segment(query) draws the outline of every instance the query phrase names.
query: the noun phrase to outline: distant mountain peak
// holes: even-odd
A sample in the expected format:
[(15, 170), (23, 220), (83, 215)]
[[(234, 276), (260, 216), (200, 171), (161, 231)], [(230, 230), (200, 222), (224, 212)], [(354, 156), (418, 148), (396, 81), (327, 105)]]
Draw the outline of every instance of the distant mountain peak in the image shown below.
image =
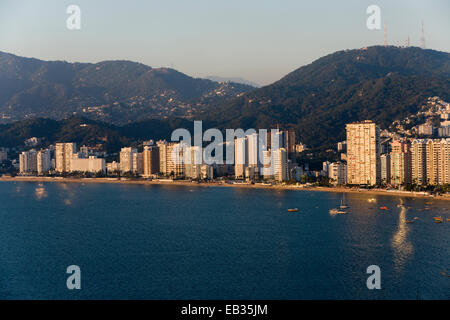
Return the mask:
[(249, 81), (240, 77), (228, 77), (212, 76), (208, 76), (204, 78), (218, 82), (231, 82), (243, 84), (251, 86), (256, 88), (260, 88), (262, 86), (261, 85), (254, 82)]

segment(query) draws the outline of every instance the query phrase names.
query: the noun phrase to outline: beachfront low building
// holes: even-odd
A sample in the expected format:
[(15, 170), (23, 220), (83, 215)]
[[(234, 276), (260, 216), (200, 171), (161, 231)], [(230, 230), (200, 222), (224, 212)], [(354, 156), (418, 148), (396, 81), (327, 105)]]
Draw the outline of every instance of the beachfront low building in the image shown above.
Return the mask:
[(213, 166), (204, 164), (202, 165), (201, 166), (201, 178), (203, 179), (210, 180), (214, 179), (214, 171)]
[(71, 161), (71, 172), (81, 172), (100, 173), (98, 172), (104, 173), (106, 169), (105, 160), (106, 159), (100, 158), (96, 158), (95, 156), (91, 156), (88, 158), (73, 158)]
[(106, 169), (108, 173), (120, 172), (120, 163), (115, 161), (106, 164)]
[(332, 180), (333, 184), (338, 185), (345, 185), (347, 182), (347, 166), (345, 163), (341, 162), (334, 162), (328, 164), (328, 177)]

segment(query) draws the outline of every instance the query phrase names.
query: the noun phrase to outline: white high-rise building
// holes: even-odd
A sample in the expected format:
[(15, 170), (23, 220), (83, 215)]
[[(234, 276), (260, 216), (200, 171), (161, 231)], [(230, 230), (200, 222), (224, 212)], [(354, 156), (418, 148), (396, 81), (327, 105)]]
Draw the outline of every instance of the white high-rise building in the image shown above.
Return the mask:
[(251, 166), (255, 167), (259, 167), (261, 163), (261, 161), (259, 158), (259, 148), (258, 150), (259, 142), (259, 137), (258, 133), (254, 133), (252, 134), (247, 136), (248, 156), (248, 165)]
[(133, 163), (134, 165), (134, 154), (138, 153), (136, 148), (129, 147), (125, 147), (121, 149), (120, 156), (120, 170), (122, 173), (129, 172), (134, 172)]
[(272, 160), (274, 172), (274, 179), (277, 181), (287, 181), (289, 177), (288, 166), (288, 154), (286, 149), (285, 148), (281, 148), (277, 150), (272, 150), (271, 155), (272, 153)]
[(263, 163), (262, 174), (264, 179), (269, 180), (274, 178), (274, 170), (273, 165), (272, 154), (271, 150), (265, 150), (261, 153), (263, 153)]
[(185, 174), (187, 178), (196, 179), (200, 179), (202, 176), (202, 156), (201, 151), (202, 153), (202, 148), (198, 146), (190, 146), (185, 149), (184, 159), (185, 165)]
[(345, 163), (341, 162), (333, 162), (335, 163), (330, 163), (328, 166), (328, 177), (332, 180), (334, 184), (339, 185), (343, 185), (347, 183), (347, 166)]
[(248, 141), (246, 137), (241, 137), (243, 138), (236, 138), (235, 141), (235, 178), (238, 179), (244, 179), (245, 177), (245, 169), (247, 165), (248, 167), (248, 151), (247, 153), (248, 145)]
[(57, 142), (55, 151), (56, 165), (56, 171), (61, 173), (66, 172), (70, 172), (71, 162), (71, 161), (74, 157), (79, 158), (76, 154), (76, 144), (74, 143), (58, 143)]
[(165, 141), (160, 141), (156, 143), (159, 148), (160, 166), (160, 172), (166, 176), (177, 177), (183, 177), (185, 174), (184, 151), (188, 147), (179, 143), (168, 143)]
[(29, 150), (31, 151), (26, 151), (22, 152), (19, 156), (19, 163), (20, 173), (32, 173), (37, 172), (37, 154), (36, 150)]
[(44, 150), (40, 150), (37, 154), (37, 172), (39, 175), (43, 174), (47, 172), (51, 169), (51, 163), (50, 150), (46, 149)]

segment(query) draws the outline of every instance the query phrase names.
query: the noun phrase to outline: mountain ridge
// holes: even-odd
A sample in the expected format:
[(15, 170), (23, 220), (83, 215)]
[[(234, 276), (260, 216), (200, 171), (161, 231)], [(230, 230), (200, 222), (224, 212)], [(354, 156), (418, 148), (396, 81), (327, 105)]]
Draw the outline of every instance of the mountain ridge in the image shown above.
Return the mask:
[(439, 96), (445, 100), (449, 99), (450, 87), (450, 53), (412, 47), (406, 48), (374, 46), (366, 48), (339, 51), (322, 57), (307, 65), (298, 68), (272, 84), (249, 92), (220, 106), (211, 107), (198, 114), (200, 118), (213, 122), (216, 127), (268, 128), (277, 125), (294, 128), (300, 141), (314, 147), (328, 148), (334, 143), (345, 138), (345, 123), (370, 119), (375, 121), (383, 128), (397, 118), (401, 118), (410, 113), (416, 112), (418, 107), (430, 96)]
[(33, 117), (41, 117), (50, 114), (57, 120), (73, 114), (79, 114), (94, 119), (118, 124), (122, 124), (144, 118), (175, 116), (185, 116), (204, 107), (214, 101), (220, 102), (255, 88), (247, 85), (234, 83), (218, 83), (207, 79), (193, 78), (176, 70), (168, 68), (153, 68), (142, 63), (125, 60), (109, 60), (96, 63), (71, 63), (64, 61), (45, 61), (33, 58), (24, 58), (8, 53), (0, 52), (0, 122), (7, 122)]
[[(204, 120), (204, 129), (215, 127), (220, 129), (229, 128), (272, 128), (278, 125), (282, 127), (296, 129), (297, 140), (315, 149), (325, 150), (338, 141), (345, 139), (345, 123), (369, 119), (374, 120), (382, 129), (386, 128), (395, 120), (416, 112), (419, 107), (428, 97), (439, 96), (446, 101), (450, 100), (450, 54), (428, 49), (373, 46), (365, 48), (338, 51), (320, 58), (291, 72), (273, 84), (256, 89), (231, 95), (205, 95), (195, 102), (199, 107), (179, 110), (163, 101), (169, 113), (150, 116), (139, 107), (128, 106), (129, 114), (120, 113), (124, 106), (112, 104), (105, 108), (101, 106), (89, 107), (82, 117), (96, 112), (104, 116), (88, 118), (131, 128), (139, 121), (134, 137), (150, 132), (155, 132), (155, 127), (167, 133), (177, 123), (189, 124), (194, 120)], [(103, 81), (119, 92), (132, 95), (136, 89), (131, 85), (120, 86), (116, 79), (106, 77), (113, 73), (121, 73), (121, 67), (131, 79), (147, 79), (149, 70), (131, 62), (117, 64), (106, 61), (99, 64), (88, 65), (62, 64), (63, 71), (71, 74), (71, 68), (80, 68), (95, 77), (78, 83), (88, 83), (79, 90), (93, 91), (100, 90), (92, 84)], [(154, 82), (154, 88), (158, 90), (165, 85), (164, 75)], [(45, 71), (45, 76), (58, 79), (60, 72)], [(119, 123), (109, 119), (122, 116), (125, 120)], [(220, 84), (213, 84), (215, 92), (221, 92)], [(162, 72), (183, 77), (165, 68)], [(44, 76), (38, 72), (34, 72), (33, 77)], [(2, 66), (0, 62), (0, 85)], [(33, 65), (34, 59), (26, 62)], [(85, 73), (78, 72), (82, 79)], [(185, 94), (192, 94), (195, 88)], [(53, 65), (56, 70), (60, 65)], [(102, 110), (109, 109), (109, 114)], [(181, 89), (179, 96), (184, 95)], [(190, 82), (194, 87), (196, 82)], [(44, 90), (45, 86), (38, 89)]]

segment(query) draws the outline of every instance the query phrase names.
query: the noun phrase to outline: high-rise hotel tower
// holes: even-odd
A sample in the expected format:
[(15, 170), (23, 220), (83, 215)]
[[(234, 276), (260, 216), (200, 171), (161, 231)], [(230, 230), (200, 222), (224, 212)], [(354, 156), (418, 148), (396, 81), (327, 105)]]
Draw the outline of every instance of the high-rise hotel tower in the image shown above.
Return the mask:
[(347, 183), (352, 184), (361, 184), (374, 185), (380, 183), (381, 179), (380, 152), (381, 148), (380, 143), (380, 129), (375, 123), (369, 120), (366, 120), (362, 122), (347, 124), (346, 126), (347, 140)]

